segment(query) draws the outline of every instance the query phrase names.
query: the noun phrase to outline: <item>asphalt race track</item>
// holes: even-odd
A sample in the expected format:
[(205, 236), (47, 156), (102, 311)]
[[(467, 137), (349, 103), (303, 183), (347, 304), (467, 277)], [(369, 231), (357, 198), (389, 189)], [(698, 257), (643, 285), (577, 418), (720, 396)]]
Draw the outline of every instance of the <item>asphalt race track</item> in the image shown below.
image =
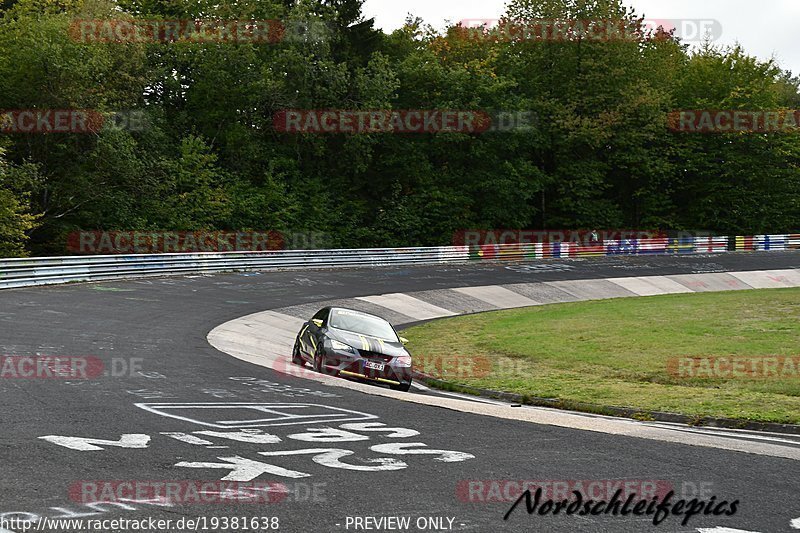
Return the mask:
[[(103, 361), (104, 374), (94, 379), (0, 379), (3, 405), (0, 462), (0, 520), (53, 518), (178, 520), (189, 517), (278, 517), (280, 531), (392, 531), (395, 522), (376, 522), (382, 517), (410, 517), (409, 531), (727, 531), (778, 532), (800, 527), (800, 467), (798, 460), (504, 419), (362, 393), (289, 376), (232, 358), (209, 346), (205, 335), (221, 323), (252, 313), (317, 301), (396, 292), (541, 281), (800, 268), (799, 252), (555, 260), (526, 264), (482, 264), (330, 271), (295, 271), (170, 278), (0, 291), (0, 356), (95, 357)], [(674, 490), (677, 498), (740, 502), (734, 516), (696, 515), (683, 527), (679, 516), (669, 516), (656, 527), (651, 516), (573, 515), (527, 515), (523, 503), (504, 521), (517, 492), (515, 481), (548, 481), (561, 488), (594, 483), (603, 497), (619, 481)], [(108, 486), (115, 482), (218, 481), (283, 483), (288, 491), (267, 504), (232, 500), (221, 490), (212, 503), (172, 502), (140, 495), (107, 504), (84, 500), (86, 487)], [(800, 448), (800, 439), (787, 436), (730, 433), (730, 439), (765, 440), (793, 449)], [(0, 533), (17, 530), (0, 521)], [(105, 531), (132, 531), (110, 527)]]

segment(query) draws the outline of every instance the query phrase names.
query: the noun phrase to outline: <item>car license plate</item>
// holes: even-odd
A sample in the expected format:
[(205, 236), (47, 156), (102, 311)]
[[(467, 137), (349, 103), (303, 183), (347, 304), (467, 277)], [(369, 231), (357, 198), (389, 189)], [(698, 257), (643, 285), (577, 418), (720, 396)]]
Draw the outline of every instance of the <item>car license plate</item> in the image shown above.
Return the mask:
[(371, 369), (379, 371), (383, 371), (385, 367), (385, 365), (381, 363), (372, 362), (370, 361), (366, 361), (365, 363), (365, 367)]

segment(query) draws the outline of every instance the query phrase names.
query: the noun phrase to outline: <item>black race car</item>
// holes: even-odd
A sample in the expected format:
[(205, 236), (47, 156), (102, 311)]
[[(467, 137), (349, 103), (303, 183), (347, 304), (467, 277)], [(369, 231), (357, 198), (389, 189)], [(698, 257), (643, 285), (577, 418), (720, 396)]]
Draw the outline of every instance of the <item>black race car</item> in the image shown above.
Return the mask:
[(399, 336), (391, 324), (380, 317), (354, 310), (334, 307), (325, 307), (315, 314), (311, 320), (303, 324), (295, 342), (292, 355), (292, 362), (302, 366), (308, 361), (317, 372), (345, 377), (372, 381), (387, 384), (394, 390), (408, 391), (412, 382), (412, 357), (403, 345), (408, 341)]

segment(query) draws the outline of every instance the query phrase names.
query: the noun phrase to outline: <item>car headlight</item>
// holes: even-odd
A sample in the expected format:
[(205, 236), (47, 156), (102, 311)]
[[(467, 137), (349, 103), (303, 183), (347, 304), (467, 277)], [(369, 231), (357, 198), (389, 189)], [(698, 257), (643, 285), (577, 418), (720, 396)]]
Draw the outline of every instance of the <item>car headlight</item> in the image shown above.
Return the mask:
[(351, 353), (355, 353), (355, 349), (347, 344), (340, 342), (336, 340), (331, 340), (331, 347), (335, 350), (343, 351)]

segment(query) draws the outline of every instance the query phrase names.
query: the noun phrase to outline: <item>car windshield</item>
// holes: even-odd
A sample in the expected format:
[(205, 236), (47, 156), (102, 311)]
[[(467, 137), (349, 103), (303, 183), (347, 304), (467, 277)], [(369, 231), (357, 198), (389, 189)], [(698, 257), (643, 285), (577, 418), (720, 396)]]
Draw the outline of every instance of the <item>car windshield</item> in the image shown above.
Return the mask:
[(398, 340), (396, 333), (390, 324), (381, 318), (349, 310), (333, 310), (331, 313), (330, 326), (334, 328), (374, 337), (393, 342), (397, 342)]

